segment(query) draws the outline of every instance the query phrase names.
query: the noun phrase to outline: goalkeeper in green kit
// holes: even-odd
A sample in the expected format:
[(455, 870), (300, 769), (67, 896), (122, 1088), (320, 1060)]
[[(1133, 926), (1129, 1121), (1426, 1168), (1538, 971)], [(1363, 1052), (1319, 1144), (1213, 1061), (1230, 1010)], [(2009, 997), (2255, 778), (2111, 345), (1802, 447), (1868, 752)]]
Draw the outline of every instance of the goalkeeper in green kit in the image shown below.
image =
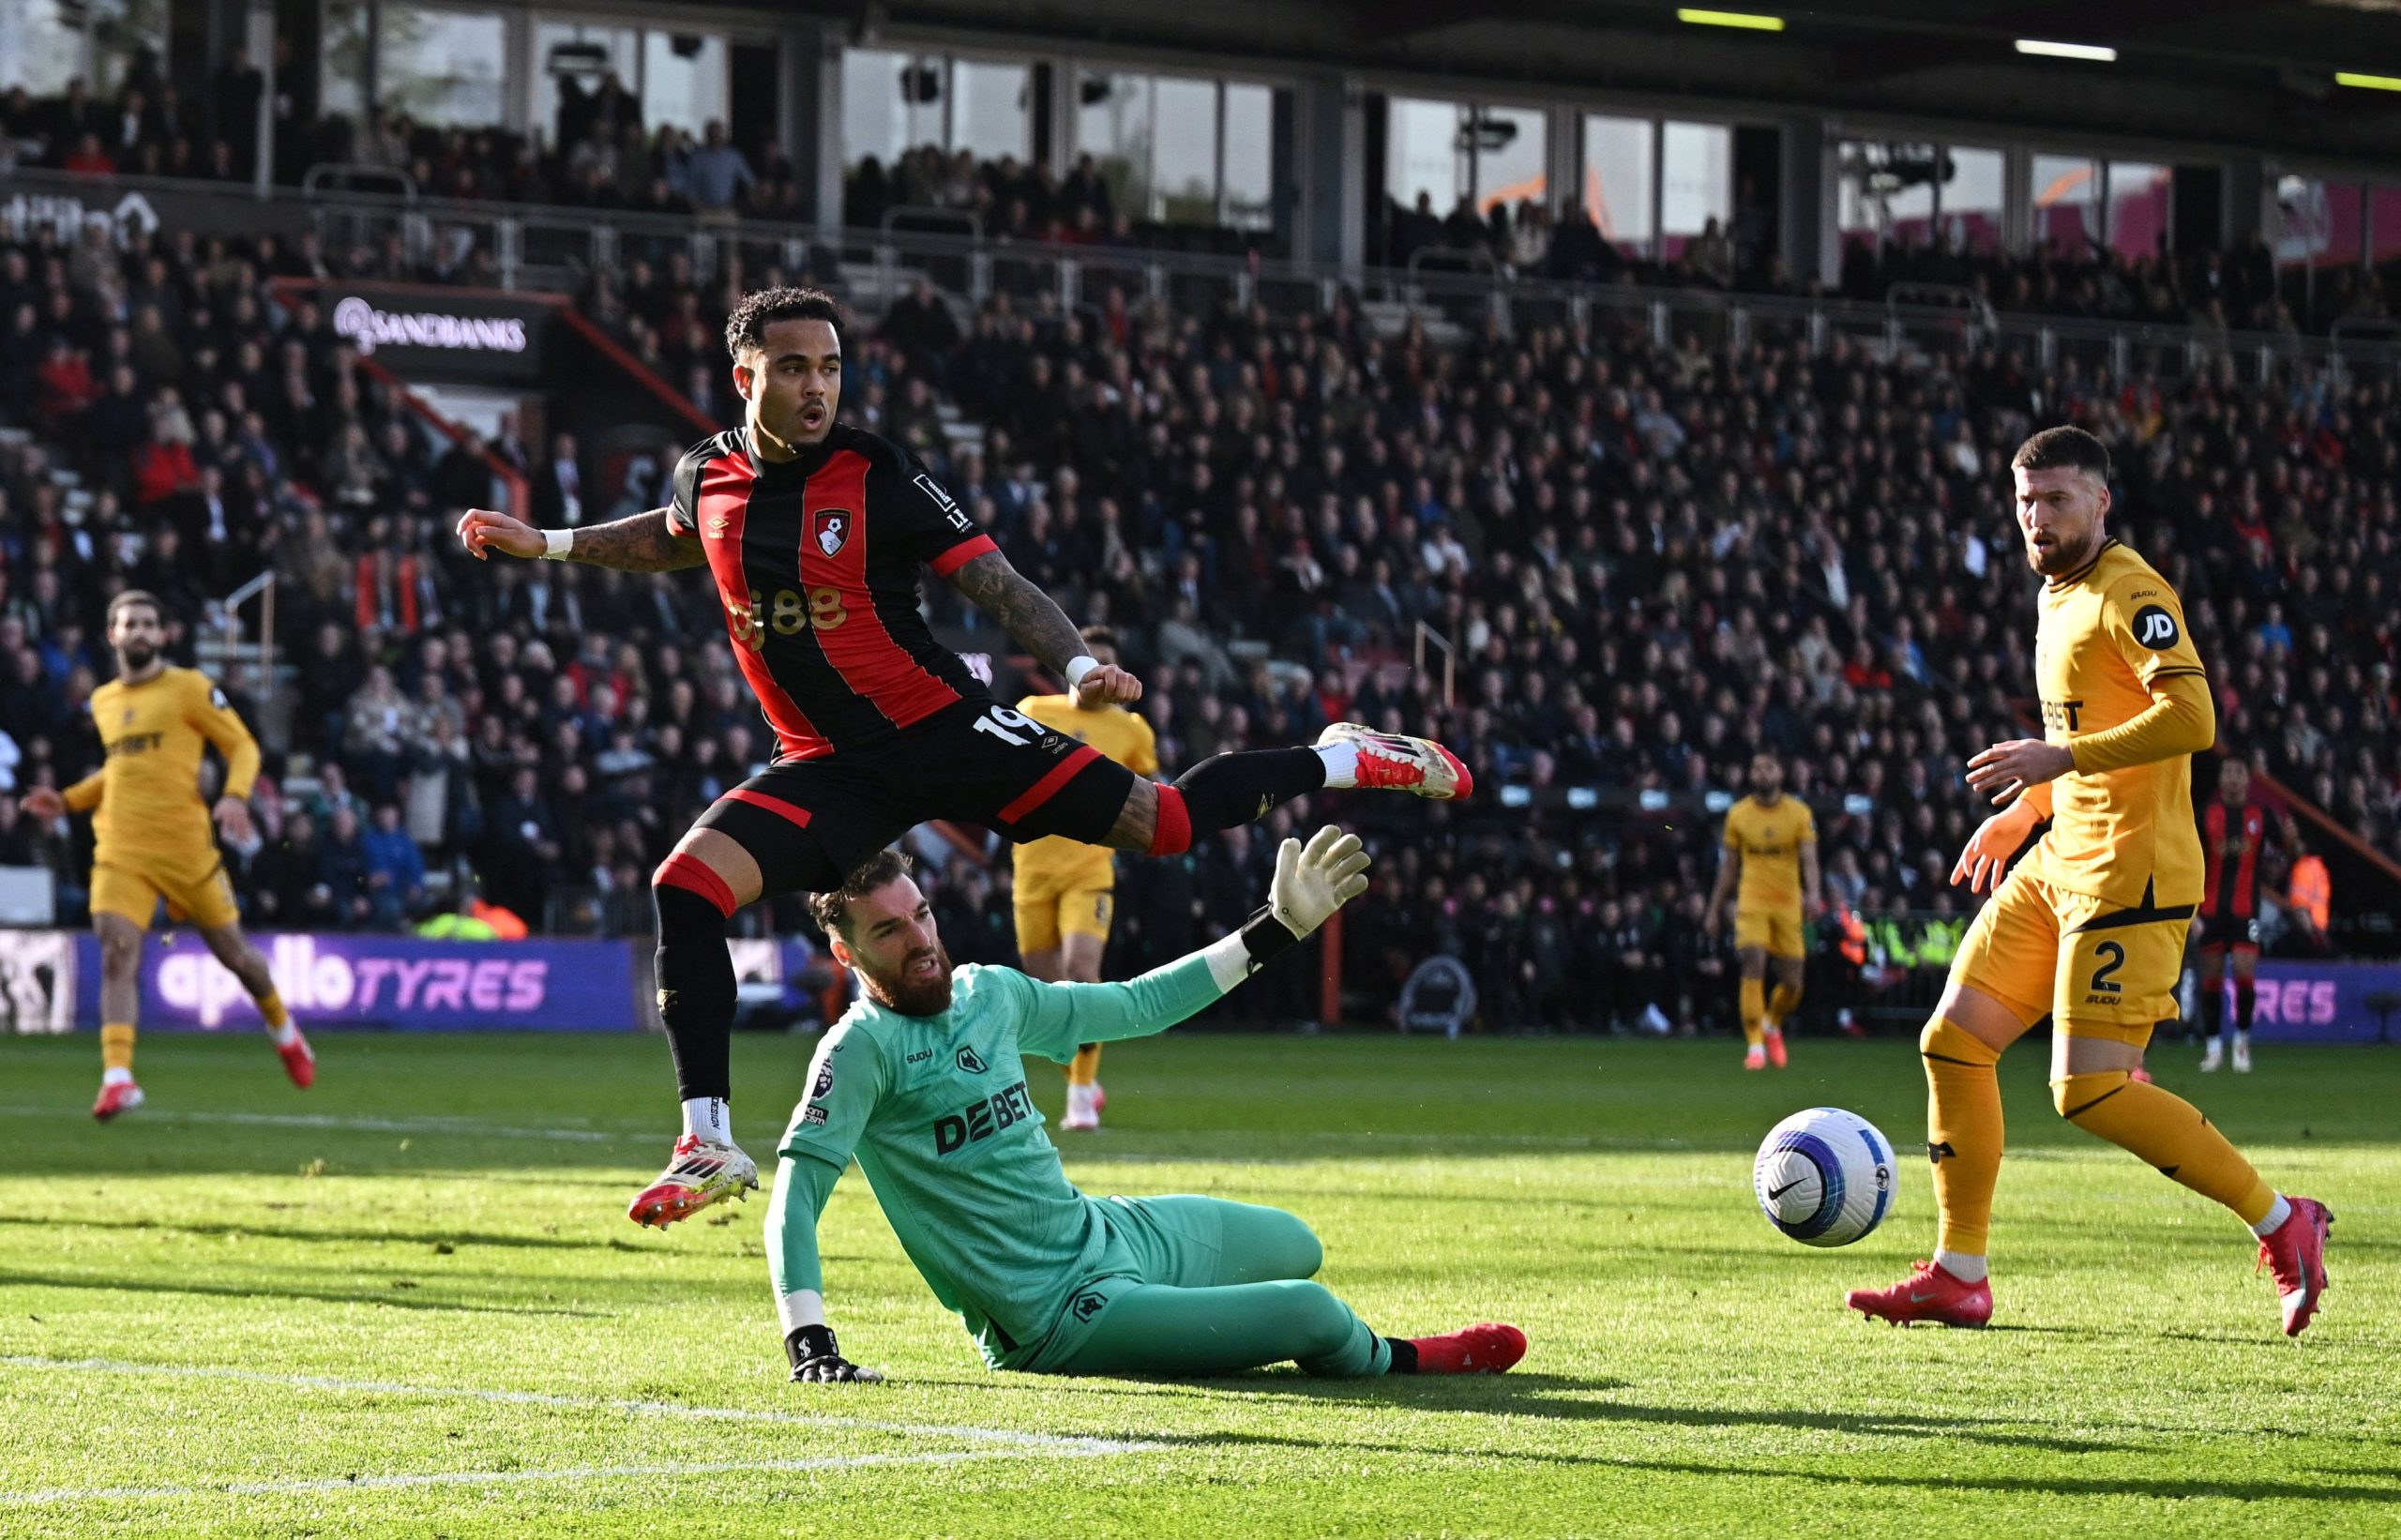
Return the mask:
[(905, 858), (886, 850), (810, 904), (838, 962), (857, 972), (866, 993), (826, 1034), (810, 1066), (810, 1087), (784, 1136), (768, 1222), (771, 1271), (795, 1381), (875, 1381), (880, 1374), (844, 1359), (826, 1320), (815, 1226), (835, 1184), (854, 1154), (908, 1255), (944, 1306), (957, 1311), (992, 1367), (1043, 1373), (1202, 1378), (1292, 1360), (1312, 1376), (1503, 1372), (1523, 1356), (1527, 1339), (1513, 1326), (1488, 1324), (1416, 1339), (1380, 1336), (1311, 1276), (1322, 1261), (1320, 1242), (1300, 1219), (1280, 1210), (1197, 1196), (1091, 1199), (1069, 1184), (1028, 1093), (1021, 1054), (1066, 1063), (1081, 1045), (1154, 1034), (1200, 1012), (1366, 889), (1367, 858), (1356, 838), (1328, 827), (1280, 848), (1269, 902), (1237, 932), (1126, 984), (1043, 983), (1007, 967), (951, 965)]

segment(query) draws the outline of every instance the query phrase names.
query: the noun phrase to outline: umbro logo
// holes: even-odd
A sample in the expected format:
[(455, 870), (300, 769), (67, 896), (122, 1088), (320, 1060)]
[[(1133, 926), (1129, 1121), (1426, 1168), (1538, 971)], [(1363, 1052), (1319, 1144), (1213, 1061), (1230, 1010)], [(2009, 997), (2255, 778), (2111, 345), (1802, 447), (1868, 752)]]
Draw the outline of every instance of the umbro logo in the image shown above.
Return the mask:
[(987, 1072), (989, 1066), (972, 1048), (962, 1048), (959, 1051), (956, 1061), (959, 1069), (972, 1075), (979, 1075)]
[(725, 536), (731, 524), (730, 517), (719, 513), (708, 520), (703, 527), (706, 536), (721, 538)]

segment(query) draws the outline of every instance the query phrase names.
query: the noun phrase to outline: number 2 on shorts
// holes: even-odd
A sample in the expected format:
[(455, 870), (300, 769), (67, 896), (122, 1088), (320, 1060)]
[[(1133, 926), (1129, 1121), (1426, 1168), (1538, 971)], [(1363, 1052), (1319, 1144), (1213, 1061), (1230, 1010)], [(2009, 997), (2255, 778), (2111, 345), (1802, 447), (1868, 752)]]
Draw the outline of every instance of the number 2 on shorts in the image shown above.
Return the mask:
[(2103, 941), (2094, 949), (2095, 955), (2103, 960), (2091, 976), (2089, 987), (2091, 993), (2114, 995), (2120, 993), (2122, 987), (2115, 981), (2115, 975), (2124, 963), (2126, 956), (2124, 946), (2114, 941)]

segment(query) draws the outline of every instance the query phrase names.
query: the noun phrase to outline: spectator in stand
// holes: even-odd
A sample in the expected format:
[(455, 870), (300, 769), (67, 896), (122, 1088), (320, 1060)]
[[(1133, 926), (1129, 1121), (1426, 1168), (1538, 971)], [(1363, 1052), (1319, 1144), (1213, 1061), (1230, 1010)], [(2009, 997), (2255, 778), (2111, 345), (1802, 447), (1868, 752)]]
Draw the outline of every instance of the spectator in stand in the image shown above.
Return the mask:
[(744, 153), (729, 142), (724, 122), (712, 119), (705, 125), (702, 143), (689, 153), (686, 168), (689, 194), (702, 217), (732, 217), (737, 200), (756, 185), (756, 177)]
[[(425, 724), (415, 703), (400, 691), (390, 670), (379, 665), (369, 670), (364, 683), (346, 703), (343, 749), (346, 762), (360, 767), (367, 777), (369, 791), (375, 802), (388, 802), (397, 796), (400, 779), (415, 749), (424, 741)], [(333, 766), (338, 786), (340, 766)]]
[(346, 806), (332, 815), (329, 836), (317, 845), (317, 881), (325, 892), (325, 903), (328, 923), (340, 929), (361, 929), (372, 919), (373, 906), (369, 882), (370, 867), (358, 816)]
[(400, 806), (387, 802), (376, 806), (373, 826), (361, 837), (365, 858), (370, 924), (379, 930), (399, 930), (424, 901), (426, 870), (421, 851), (402, 823)]
[(577, 440), (571, 432), (554, 434), (550, 456), (534, 476), (531, 491), (531, 514), (536, 524), (547, 528), (573, 527), (583, 522), (585, 510)]

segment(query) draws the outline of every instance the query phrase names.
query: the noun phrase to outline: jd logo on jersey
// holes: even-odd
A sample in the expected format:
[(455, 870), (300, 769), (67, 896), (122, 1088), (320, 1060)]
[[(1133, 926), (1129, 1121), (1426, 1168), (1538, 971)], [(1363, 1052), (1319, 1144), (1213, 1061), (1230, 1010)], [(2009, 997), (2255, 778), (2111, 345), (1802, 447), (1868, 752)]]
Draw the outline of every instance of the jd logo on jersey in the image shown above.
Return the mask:
[(962, 1047), (956, 1057), (959, 1070), (972, 1075), (979, 1075), (986, 1072), (989, 1066), (972, 1048)]
[(853, 515), (845, 510), (821, 510), (812, 514), (811, 531), (813, 539), (824, 555), (830, 557), (838, 553), (845, 544), (852, 530)]
[(2133, 637), (2141, 645), (2155, 652), (2167, 650), (2175, 646), (2180, 639), (2180, 630), (2175, 619), (2165, 608), (2155, 605), (2146, 605), (2136, 613), (2132, 627)]

